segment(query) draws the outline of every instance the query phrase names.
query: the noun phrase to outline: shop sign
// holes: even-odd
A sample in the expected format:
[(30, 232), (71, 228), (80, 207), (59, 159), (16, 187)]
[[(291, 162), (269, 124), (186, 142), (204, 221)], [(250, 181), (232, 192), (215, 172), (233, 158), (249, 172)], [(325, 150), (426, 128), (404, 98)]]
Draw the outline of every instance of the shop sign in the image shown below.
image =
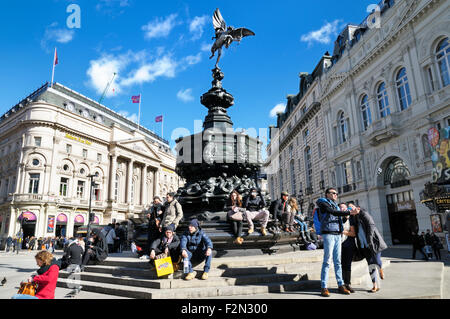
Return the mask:
[(438, 211), (441, 211), (450, 210), (450, 197), (438, 197), (440, 198), (435, 198), (436, 207)]
[(26, 218), (28, 222), (29, 221), (36, 221), (37, 219), (35, 214), (31, 212), (27, 211), (28, 212), (24, 212), (19, 216), (19, 220), (23, 220), (21, 219)]
[(61, 214), (58, 215), (57, 220), (58, 223), (67, 223), (68, 219), (67, 215), (61, 213)]
[(72, 140), (77, 141), (84, 144), (89, 145), (93, 144), (92, 143), (86, 140), (82, 139), (78, 137), (76, 137), (66, 133), (65, 137)]
[(80, 224), (84, 224), (84, 217), (81, 215), (77, 215), (74, 220), (74, 222)]
[(429, 129), (428, 134), (428, 139), (429, 145), (431, 149), (431, 159), (433, 164), (432, 177), (432, 182), (442, 184), (450, 181), (450, 159), (449, 155), (450, 151), (450, 138), (449, 140), (450, 127), (446, 127), (439, 131), (435, 128)]

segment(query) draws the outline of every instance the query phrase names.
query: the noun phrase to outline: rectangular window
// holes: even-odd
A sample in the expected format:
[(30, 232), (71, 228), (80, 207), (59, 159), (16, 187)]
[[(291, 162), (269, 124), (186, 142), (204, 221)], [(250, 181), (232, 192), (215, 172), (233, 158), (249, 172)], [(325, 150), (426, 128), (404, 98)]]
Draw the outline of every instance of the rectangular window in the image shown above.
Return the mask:
[(72, 145), (68, 144), (66, 144), (66, 152), (70, 154), (72, 153)]
[(29, 188), (28, 193), (31, 194), (38, 194), (39, 190), (39, 186), (40, 174), (30, 174), (29, 184)]
[(34, 137), (34, 143), (36, 147), (40, 147), (41, 145), (42, 138), (40, 137)]
[(319, 160), (322, 156), (322, 152), (321, 143), (318, 143), (318, 154)]
[(93, 196), (94, 194), (94, 200), (96, 201), (100, 201), (101, 199), (101, 192), (100, 187), (97, 183), (95, 187), (94, 185), (94, 189), (93, 192), (94, 190)]
[(353, 183), (353, 178), (351, 165), (351, 161), (347, 161), (342, 164), (343, 178), (344, 186), (347, 185), (349, 185)]
[(81, 198), (80, 199), (84, 198), (84, 196), (85, 182), (83, 181), (78, 181), (77, 188), (77, 198)]
[(62, 196), (67, 197), (68, 183), (68, 178), (61, 178), (60, 187), (60, 196)]
[(97, 156), (97, 161), (100, 162), (102, 161), (102, 154), (98, 153)]
[(83, 149), (82, 152), (83, 158), (87, 158), (88, 154), (88, 153), (87, 149)]

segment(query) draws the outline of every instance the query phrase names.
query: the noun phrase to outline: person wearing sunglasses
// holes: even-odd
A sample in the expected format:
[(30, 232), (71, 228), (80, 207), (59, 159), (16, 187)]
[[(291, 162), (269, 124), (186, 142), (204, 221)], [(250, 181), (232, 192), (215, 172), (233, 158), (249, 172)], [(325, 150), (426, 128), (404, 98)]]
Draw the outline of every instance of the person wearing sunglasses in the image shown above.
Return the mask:
[(340, 294), (350, 295), (350, 291), (345, 287), (342, 275), (341, 256), (341, 235), (344, 229), (342, 217), (358, 214), (355, 209), (352, 210), (348, 208), (346, 211), (341, 211), (337, 203), (338, 193), (336, 189), (332, 188), (328, 188), (325, 193), (325, 197), (317, 200), (318, 211), (320, 223), (321, 224), (320, 229), (323, 239), (323, 248), (324, 254), (321, 275), (321, 296), (326, 297), (330, 296), (327, 286), (328, 286), (328, 276), (330, 265), (330, 260), (331, 256), (333, 259), (335, 274), (338, 286), (338, 290)]

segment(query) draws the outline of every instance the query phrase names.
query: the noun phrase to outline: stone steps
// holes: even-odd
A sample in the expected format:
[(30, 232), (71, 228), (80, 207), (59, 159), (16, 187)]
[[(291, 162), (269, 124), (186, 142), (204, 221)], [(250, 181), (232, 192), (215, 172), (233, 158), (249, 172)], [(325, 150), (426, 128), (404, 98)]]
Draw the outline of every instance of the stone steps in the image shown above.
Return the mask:
[[(149, 261), (143, 261), (132, 258), (110, 257), (103, 265), (87, 266), (84, 272), (78, 275), (84, 291), (129, 298), (148, 299), (164, 299), (171, 298), (175, 299), (224, 297), (293, 291), (314, 288), (320, 289), (320, 277), (322, 258), (322, 250), (317, 251), (306, 251), (269, 256), (227, 257), (213, 258), (212, 266), (207, 281), (199, 279), (203, 272), (203, 263), (194, 267), (197, 277), (190, 281), (183, 280), (184, 274), (180, 271), (175, 273), (171, 278), (160, 279), (156, 278), (155, 271), (150, 269)], [(352, 268), (353, 277), (352, 282), (356, 284), (362, 280), (367, 274), (367, 264), (364, 260), (353, 264)], [(61, 271), (58, 283), (58, 287), (66, 288), (71, 287), (68, 273)], [(329, 275), (330, 281), (334, 280), (334, 270), (331, 266)]]

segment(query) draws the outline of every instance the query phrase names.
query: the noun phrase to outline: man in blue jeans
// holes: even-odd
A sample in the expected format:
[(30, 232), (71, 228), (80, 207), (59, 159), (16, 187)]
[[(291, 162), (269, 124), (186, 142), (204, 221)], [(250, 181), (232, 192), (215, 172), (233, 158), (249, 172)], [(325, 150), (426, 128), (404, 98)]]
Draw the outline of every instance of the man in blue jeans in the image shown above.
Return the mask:
[(335, 274), (340, 293), (350, 295), (350, 291), (345, 288), (342, 276), (341, 255), (341, 235), (343, 231), (343, 225), (342, 216), (357, 215), (357, 210), (341, 211), (337, 203), (338, 192), (333, 188), (328, 188), (325, 193), (325, 198), (319, 198), (317, 202), (321, 232), (323, 239), (323, 245), (324, 255), (321, 274), (321, 296), (329, 298), (330, 294), (327, 288), (328, 280), (328, 276), (330, 265), (330, 258), (332, 255), (335, 270)]
[(188, 260), (189, 266), (189, 273), (186, 275), (185, 280), (191, 280), (195, 278), (195, 274), (193, 270), (192, 264), (192, 260), (199, 262), (205, 261), (204, 272), (201, 278), (203, 280), (207, 280), (209, 271), (211, 266), (213, 245), (211, 239), (200, 229), (199, 223), (197, 219), (193, 219), (190, 223), (188, 229), (184, 234), (181, 239), (180, 246), (183, 258)]

